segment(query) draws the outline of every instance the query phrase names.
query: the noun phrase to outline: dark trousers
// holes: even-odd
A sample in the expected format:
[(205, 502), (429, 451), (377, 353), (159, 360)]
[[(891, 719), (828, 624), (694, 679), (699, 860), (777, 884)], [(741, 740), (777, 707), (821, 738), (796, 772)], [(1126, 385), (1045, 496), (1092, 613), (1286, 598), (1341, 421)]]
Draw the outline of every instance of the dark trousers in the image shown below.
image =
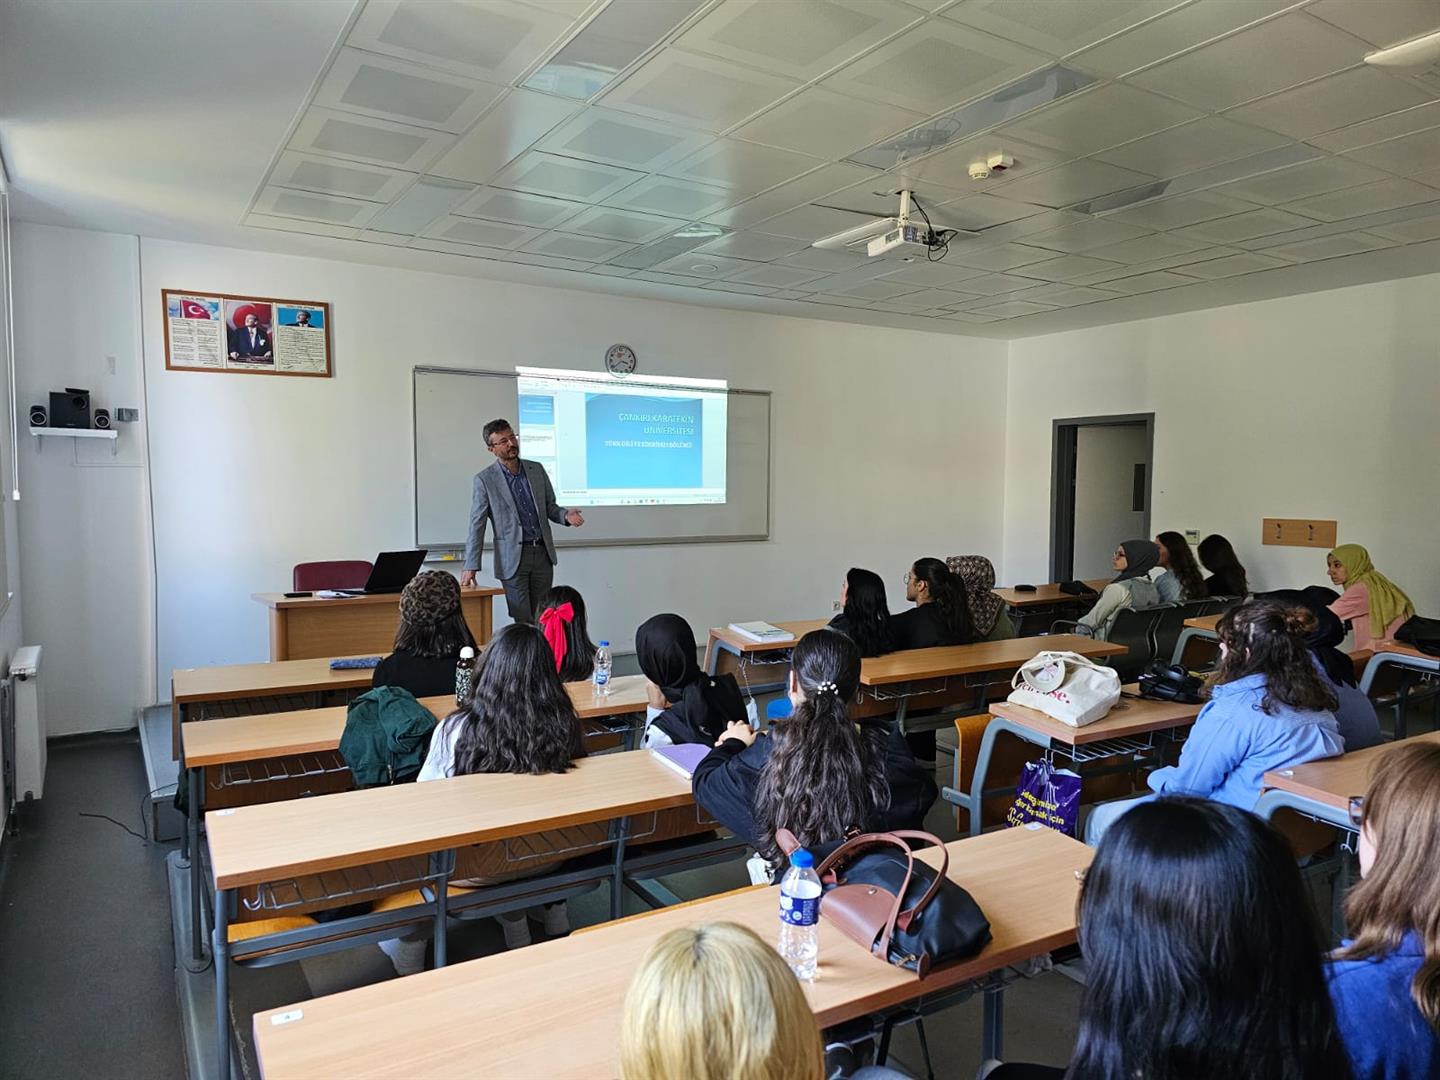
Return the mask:
[(553, 584), (554, 569), (544, 545), (522, 545), (519, 565), (514, 576), (500, 581), (505, 593), (509, 615), (514, 622), (534, 624), (536, 620), (535, 606)]

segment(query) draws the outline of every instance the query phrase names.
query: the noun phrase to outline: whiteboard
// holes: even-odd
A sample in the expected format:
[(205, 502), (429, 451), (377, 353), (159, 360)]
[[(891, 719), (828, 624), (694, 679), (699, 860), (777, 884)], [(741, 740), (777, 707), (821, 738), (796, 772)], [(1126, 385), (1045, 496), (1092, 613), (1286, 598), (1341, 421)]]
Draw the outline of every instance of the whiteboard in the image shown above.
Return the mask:
[[(474, 474), (495, 461), (482, 439), (483, 424), (497, 417), (505, 417), (518, 427), (516, 377), (514, 373), (418, 366), (413, 369), (413, 425), (416, 546), (430, 551), (463, 550), (466, 541)], [(770, 392), (730, 389), (728, 407), (727, 458), (727, 497), (725, 503), (680, 506), (583, 508), (586, 523), (582, 529), (554, 529), (556, 547), (761, 540), (768, 539), (770, 491)], [(493, 539), (487, 529), (487, 548)]]

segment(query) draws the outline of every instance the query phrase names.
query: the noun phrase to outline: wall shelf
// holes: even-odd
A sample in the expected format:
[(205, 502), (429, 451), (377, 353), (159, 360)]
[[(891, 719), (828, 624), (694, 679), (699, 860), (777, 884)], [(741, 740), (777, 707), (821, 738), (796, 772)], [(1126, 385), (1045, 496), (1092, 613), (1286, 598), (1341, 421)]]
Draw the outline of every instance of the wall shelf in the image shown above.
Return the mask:
[[(40, 427), (32, 426), (28, 431), (38, 439), (42, 436), (59, 436), (63, 437), (101, 439), (112, 441), (112, 455), (118, 454), (118, 431), (114, 429), (96, 429)], [(43, 440), (36, 444), (38, 450), (43, 448)]]

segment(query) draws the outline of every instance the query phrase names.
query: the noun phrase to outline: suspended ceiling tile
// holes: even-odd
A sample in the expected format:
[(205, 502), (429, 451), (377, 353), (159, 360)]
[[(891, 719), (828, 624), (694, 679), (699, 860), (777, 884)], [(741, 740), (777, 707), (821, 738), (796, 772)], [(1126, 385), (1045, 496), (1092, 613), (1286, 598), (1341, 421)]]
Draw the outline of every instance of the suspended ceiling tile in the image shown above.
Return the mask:
[(757, 296), (770, 296), (774, 291), (772, 287), (728, 280), (706, 283), (703, 287), (707, 290)]
[(752, 231), (740, 231), (727, 234), (700, 246), (695, 250), (760, 262), (770, 262), (803, 250), (808, 246), (806, 241), (794, 238), (778, 236)]
[(942, 16), (1058, 57), (1063, 57), (1179, 5), (1183, 0), (1038, 0), (962, 0), (940, 12)]
[(834, 289), (834, 294), (860, 298), (873, 301), (882, 301), (920, 291), (905, 283), (882, 280), (870, 280), (862, 282), (850, 284)]
[(1035, 314), (1056, 309), (1054, 305), (1038, 303), (1024, 300), (1011, 300), (972, 309), (974, 313), (982, 315), (990, 315), (1002, 318), (1012, 318)]
[(1375, 226), (1366, 231), (1403, 243), (1414, 243), (1440, 239), (1440, 213), (1434, 216), (1382, 226)]
[[(979, 192), (1007, 181), (1031, 175), (1071, 159), (1073, 155), (1027, 142), (1014, 136), (1004, 136), (996, 131), (952, 142), (940, 152), (904, 165), (906, 173), (942, 184), (961, 191), (971, 189)], [(987, 179), (977, 180), (970, 178), (970, 165), (985, 162), (994, 154), (1006, 154), (1015, 160), (1004, 173), (994, 172)], [(1009, 192), (1000, 192), (1006, 198)]]
[(710, 279), (694, 275), (685, 275), (654, 271), (639, 271), (632, 274), (633, 279), (649, 281), (656, 283), (695, 288), (702, 288)]
[(372, 52), (386, 54), (440, 69), (503, 84), (511, 83), (546, 52), (571, 26), (573, 17), (547, 12), (507, 0), (487, 0), (483, 5), (427, 0), (369, 0), (348, 36), (347, 44)]
[(244, 224), (248, 227), (308, 235), (347, 239), (357, 239), (362, 231), (357, 228), (250, 212), (244, 217)]
[(820, 160), (792, 152), (730, 139), (717, 139), (702, 149), (666, 169), (666, 174), (730, 189), (734, 193), (736, 202), (801, 176), (823, 164)]
[[(845, 163), (836, 163), (822, 167), (795, 180), (720, 211), (709, 214), (706, 220), (735, 228), (748, 228), (787, 210), (820, 200), (832, 193), (866, 179), (873, 179), (882, 175), (874, 170)], [(764, 232), (774, 232), (765, 227)]]
[(973, 312), (955, 312), (939, 317), (945, 320), (971, 324), (983, 324), (1004, 321), (1001, 315), (986, 315)]
[(1265, 208), (1226, 217), (1179, 229), (1169, 235), (1198, 240), (1208, 243), (1226, 244), (1307, 227), (1314, 224), (1313, 220), (1273, 208)]
[(1029, 142), (1061, 151), (1072, 157), (1084, 156), (1202, 117), (1202, 111), (1123, 84), (1111, 83), (1065, 98), (1001, 128), (996, 134), (1002, 138), (1016, 136)]
[(692, 219), (702, 217), (733, 201), (734, 193), (730, 190), (700, 183), (661, 176), (649, 176), (606, 200), (606, 204), (648, 213)]
[(915, 10), (887, 0), (832, 0), (826, 3), (762, 0), (730, 0), (714, 8), (681, 36), (678, 43), (682, 48), (807, 82), (858, 56), (922, 17)]
[(692, 251), (671, 258), (656, 265), (654, 270), (659, 272), (681, 274), (707, 279), (727, 278), (755, 268), (753, 263), (711, 254)]
[(522, 89), (510, 90), (466, 135), (458, 140), (429, 170), (435, 175), (478, 183), (488, 182), (504, 166), (533, 145), (549, 131), (576, 111), (578, 105)]
[(1130, 277), (1112, 280), (1108, 282), (1106, 287), (1122, 293), (1133, 294), (1156, 291), (1194, 284), (1195, 279), (1168, 271), (1158, 271)]
[(1150, 176), (1091, 159), (1083, 159), (1062, 165), (1041, 174), (1007, 183), (1004, 194), (1008, 197), (1058, 208), (1145, 183), (1152, 179)]
[(1295, 4), (1296, 0), (1205, 0), (1199, 3), (1192, 3), (1103, 42), (1070, 58), (1067, 64), (1107, 77), (1119, 77), (1258, 21)]
[(1226, 114), (1229, 118), (1302, 139), (1424, 104), (1433, 97), (1412, 84), (1374, 67), (1364, 66), (1323, 78), (1240, 107)]
[(564, 232), (596, 237), (636, 244), (646, 243), (684, 228), (687, 223), (684, 219), (663, 217), (603, 206), (587, 208), (563, 223)]
[(990, 296), (1013, 292), (1034, 286), (1038, 279), (999, 273), (985, 275), (965, 280), (964, 291), (981, 296)]
[(362, 161), (414, 172), (423, 171), (426, 165), (451, 144), (453, 135), (390, 121), (344, 113), (312, 106), (306, 111), (289, 143), (292, 150)]
[(660, 172), (711, 142), (711, 136), (658, 121), (613, 110), (592, 106), (558, 126), (537, 144), (538, 148), (556, 154), (615, 165), (644, 172)]
[(346, 162), (311, 154), (286, 151), (281, 154), (269, 182), (275, 185), (387, 203), (416, 178), (415, 174), (356, 162)]
[(264, 187), (253, 205), (256, 212), (277, 216), (298, 218), (346, 227), (364, 227), (382, 208), (380, 204), (341, 196), (300, 191), (279, 187)]
[(604, 93), (600, 101), (606, 106), (645, 115), (684, 126), (718, 133), (765, 109), (801, 85), (790, 79), (749, 70), (721, 61), (668, 47)]
[(972, 231), (986, 229), (1046, 212), (1046, 208), (1035, 204), (1024, 203), (994, 195), (981, 193), (977, 195), (970, 195), (941, 204), (947, 222), (956, 227)]
[(793, 150), (827, 159), (838, 159), (912, 127), (924, 119), (923, 115), (880, 102), (859, 100), (812, 86), (732, 131), (734, 137), (761, 144)]
[(1104, 220), (1159, 230), (1174, 229), (1255, 209), (1254, 203), (1206, 191), (1202, 191), (1149, 202), (1106, 215)]
[(858, 255), (849, 252), (818, 249), (808, 247), (777, 261), (782, 265), (818, 270), (830, 274), (841, 273), (866, 266), (870, 261), (864, 254)]
[(1355, 232), (1267, 248), (1265, 253), (1303, 262), (1314, 261), (1357, 254), (1391, 246), (1390, 240), (1363, 232)]
[(1069, 253), (1077, 253), (1146, 235), (1147, 230), (1137, 226), (1114, 221), (1109, 218), (1088, 218), (1028, 236), (1024, 239), (1027, 244)]
[(1119, 294), (1109, 290), (1063, 283), (1054, 283), (1016, 295), (1018, 299), (1060, 307), (1069, 307), (1117, 298)]
[(346, 47), (340, 51), (314, 96), (315, 105), (456, 133), (464, 131), (505, 91), (503, 87)]
[(1128, 264), (1140, 264), (1194, 252), (1208, 246), (1202, 242), (1178, 236), (1155, 234), (1095, 249), (1088, 253), (1093, 257)]
[(1424, 176), (1440, 170), (1440, 129), (1432, 129), (1400, 137), (1357, 151), (1351, 151), (1346, 157), (1386, 170), (1408, 176)]
[(960, 265), (978, 270), (1003, 271), (1052, 259), (1056, 256), (1053, 250), (1019, 244), (1004, 244), (986, 247), (972, 247), (966, 243), (953, 241), (946, 261), (953, 260)]
[(412, 236), (423, 230), (430, 222), (447, 213), (474, 190), (472, 185), (427, 177), (419, 180), (398, 199), (389, 205), (370, 222), (370, 229)]
[(1288, 140), (1283, 136), (1217, 117), (1206, 117), (1098, 154), (1097, 158), (1106, 162), (1164, 178), (1173, 177), (1284, 145)]
[(525, 153), (496, 176), (492, 185), (588, 203), (595, 203), (604, 200), (641, 179), (643, 174), (614, 166), (558, 156), (532, 150)]
[(486, 187), (482, 189), (455, 210), (457, 214), (543, 229), (554, 227), (588, 208), (586, 203), (512, 190)]
[(763, 265), (735, 274), (730, 280), (749, 284), (774, 288), (795, 288), (825, 276), (823, 272), (790, 267), (771, 265)]
[(865, 100), (878, 100), (928, 116), (970, 100), (1047, 64), (1046, 56), (968, 28), (932, 19), (902, 34), (826, 79), (823, 86)]
[[(950, 308), (971, 300), (976, 299), (977, 294), (947, 289), (926, 289), (905, 294), (902, 298), (906, 304), (920, 309)], [(887, 275), (882, 281), (905, 285), (909, 283)]]
[(1337, 153), (1375, 144), (1404, 135), (1440, 126), (1440, 100), (1427, 104), (1316, 136), (1307, 140), (1314, 145)]
[(1292, 13), (1203, 47), (1131, 77), (1132, 83), (1208, 110), (1221, 110), (1360, 63), (1362, 56), (1353, 39), (1320, 22)]
[(908, 179), (895, 174), (882, 174), (866, 178), (863, 182), (824, 197), (824, 205), (880, 217), (897, 216), (900, 204), (900, 191), (904, 189), (912, 192), (912, 216), (923, 218), (916, 207), (923, 207), (924, 213), (929, 214), (935, 227), (958, 227), (939, 209), (942, 204), (955, 200), (957, 192), (953, 189), (938, 186), (927, 180)]
[(1104, 271), (1117, 269), (1118, 264), (1114, 262), (1081, 255), (1065, 255), (1022, 267), (1018, 272), (1022, 276), (1045, 281), (1063, 281), (1068, 282)]
[(1317, 0), (1306, 11), (1378, 47), (1388, 47), (1428, 33), (1440, 28), (1440, 4), (1433, 0)]
[(1260, 253), (1240, 253), (1200, 263), (1187, 264), (1185, 271), (1186, 275), (1208, 280), (1241, 275), (1291, 265), (1284, 260)]
[(904, 283), (926, 288), (964, 291), (961, 282), (980, 275), (981, 271), (954, 263), (955, 247), (952, 243), (951, 252), (943, 258), (935, 260), (916, 259), (882, 275), (886, 280)]
[(535, 228), (466, 218), (452, 215), (438, 220), (425, 229), (424, 238), (458, 243), (478, 245), (499, 250), (515, 250), (541, 235), (543, 231)]
[(573, 235), (562, 232), (548, 232), (526, 244), (524, 250), (540, 254), (579, 260), (589, 263), (606, 261), (630, 249), (633, 245), (623, 242), (589, 236)]
[(1377, 169), (1341, 158), (1323, 158), (1221, 185), (1214, 189), (1217, 193), (1267, 205), (1292, 202), (1307, 197), (1386, 178), (1386, 174)]
[(1324, 221), (1338, 221), (1414, 204), (1440, 201), (1440, 191), (1408, 180), (1393, 178), (1309, 198), (1284, 205), (1283, 209)]
[(811, 241), (822, 239), (828, 236), (866, 223), (874, 219), (869, 215), (807, 204), (769, 219), (763, 223), (764, 231), (770, 234), (795, 237)]

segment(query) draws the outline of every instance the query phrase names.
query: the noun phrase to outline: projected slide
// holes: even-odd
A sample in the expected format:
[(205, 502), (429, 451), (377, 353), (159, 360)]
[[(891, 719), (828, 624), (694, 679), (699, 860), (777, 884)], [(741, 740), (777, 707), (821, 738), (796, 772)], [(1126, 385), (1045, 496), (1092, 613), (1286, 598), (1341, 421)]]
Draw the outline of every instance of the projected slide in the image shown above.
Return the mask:
[(517, 367), (520, 433), (523, 457), (539, 462), (549, 471), (559, 504), (569, 507), (702, 504), (726, 501), (727, 402), (725, 381), (632, 376), (623, 379), (594, 373)]

